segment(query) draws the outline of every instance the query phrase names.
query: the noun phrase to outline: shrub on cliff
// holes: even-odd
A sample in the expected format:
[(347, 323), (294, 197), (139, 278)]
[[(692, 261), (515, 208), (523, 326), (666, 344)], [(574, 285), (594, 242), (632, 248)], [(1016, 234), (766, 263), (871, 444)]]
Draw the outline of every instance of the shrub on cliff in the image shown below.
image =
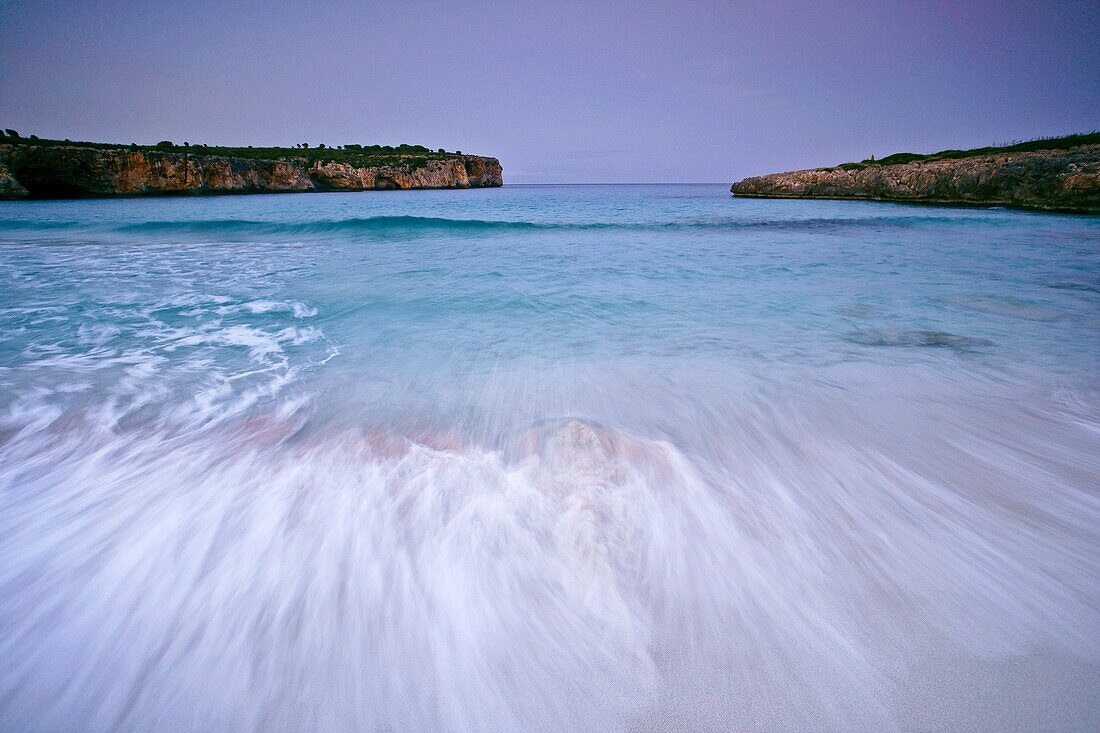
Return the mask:
[(153, 145), (132, 143), (128, 144), (46, 139), (40, 140), (21, 137), (17, 131), (0, 129), (0, 139), (7, 145), (36, 145), (48, 147), (82, 147), (103, 150), (139, 150), (186, 154), (197, 157), (209, 155), (256, 160), (272, 160), (287, 159), (304, 160), (307, 164), (337, 162), (357, 166), (395, 166), (411, 169), (423, 166), (429, 161), (445, 159), (460, 153), (448, 153), (444, 148), (432, 149), (422, 145), (402, 144), (398, 146), (349, 144), (339, 147), (332, 147), (322, 144), (312, 147), (307, 143), (299, 143), (288, 147), (214, 146), (203, 143), (175, 143), (169, 140), (163, 140)]
[(951, 160), (992, 154), (1043, 151), (1048, 150), (1065, 150), (1082, 145), (1100, 144), (1100, 132), (1091, 132), (1058, 137), (1042, 137), (1006, 145), (960, 150), (951, 149), (929, 154), (896, 153), (877, 160), (873, 157), (860, 162), (864, 165), (891, 165), (908, 163), (917, 161)]

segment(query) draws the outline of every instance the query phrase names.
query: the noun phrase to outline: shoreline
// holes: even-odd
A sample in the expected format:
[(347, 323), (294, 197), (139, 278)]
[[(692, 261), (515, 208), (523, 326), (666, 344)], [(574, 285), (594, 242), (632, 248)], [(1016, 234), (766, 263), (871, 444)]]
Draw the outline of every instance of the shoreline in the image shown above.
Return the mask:
[(1023, 205), (1007, 201), (973, 202), (950, 199), (910, 199), (848, 195), (808, 195), (775, 193), (771, 194), (743, 193), (731, 192), (731, 198), (765, 200), (841, 201), (856, 202), (886, 203), (917, 207), (933, 207), (967, 209), (1004, 209), (1019, 212), (1039, 214), (1056, 214), (1074, 216), (1099, 216), (1100, 211), (1069, 208), (1047, 208), (1035, 206)]

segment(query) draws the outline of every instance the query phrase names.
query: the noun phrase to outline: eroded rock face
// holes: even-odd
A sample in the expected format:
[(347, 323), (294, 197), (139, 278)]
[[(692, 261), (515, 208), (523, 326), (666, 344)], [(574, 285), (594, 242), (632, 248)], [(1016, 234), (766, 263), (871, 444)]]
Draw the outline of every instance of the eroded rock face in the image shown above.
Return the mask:
[(27, 190), (21, 185), (2, 163), (0, 163), (0, 199), (11, 199), (26, 198), (28, 194)]
[(737, 196), (775, 198), (807, 198), (862, 199), (922, 203), (1000, 205), (1029, 209), (1100, 214), (1100, 145), (1086, 145), (1066, 150), (996, 154), (949, 160), (931, 160), (884, 166), (872, 165), (857, 169), (847, 169), (843, 167), (803, 170), (748, 178), (732, 185), (731, 192)]
[(470, 188), (475, 187), (489, 187), (502, 185), (502, 170), (497, 159), (469, 156), (441, 160), (427, 160), (424, 165), (414, 168), (395, 166), (367, 167), (355, 167), (346, 163), (316, 164), (307, 171), (319, 190), (346, 189)]
[(364, 167), (355, 167), (342, 162), (308, 167), (303, 159), (264, 160), (137, 150), (25, 145), (0, 145), (0, 198), (32, 198), (237, 193), (426, 188), (461, 188), (502, 186), (502, 168), (496, 159), (468, 156), (426, 160), (417, 164)]

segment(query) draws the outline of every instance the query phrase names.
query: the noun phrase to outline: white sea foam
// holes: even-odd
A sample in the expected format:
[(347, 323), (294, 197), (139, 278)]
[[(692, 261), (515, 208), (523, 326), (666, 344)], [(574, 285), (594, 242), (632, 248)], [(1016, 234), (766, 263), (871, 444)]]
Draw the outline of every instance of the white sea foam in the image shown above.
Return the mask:
[(254, 300), (234, 306), (222, 306), (217, 309), (217, 313), (228, 314), (242, 310), (249, 313), (256, 314), (279, 313), (290, 313), (294, 318), (299, 319), (311, 318), (318, 314), (318, 309), (298, 301)]
[[(921, 686), (977, 709), (1007, 694), (1026, 697), (1032, 713), (1082, 709), (1098, 682), (1097, 540), (1096, 452), (1095, 413), (1068, 417), (1052, 407), (1013, 408), (997, 400), (913, 408), (902, 426), (890, 414), (907, 400), (874, 408), (825, 391), (809, 401), (749, 399), (711, 444), (686, 453), (672, 442), (574, 418), (542, 422), (485, 446), (463, 429), (420, 430), (413, 439), (380, 427), (319, 432), (299, 408), (263, 417), (263, 410), (181, 435), (169, 426), (120, 434), (60, 422), (58, 413), (9, 412), (5, 425), (23, 424), (0, 452), (4, 509), (0, 526), (0, 657), (14, 661), (0, 676), (5, 719), (23, 729), (143, 730), (150, 729), (371, 730), (848, 729), (912, 729), (911, 690)], [(1030, 669), (1050, 659), (1075, 674), (1083, 690), (1037, 691), (1012, 678), (982, 676), (1011, 660)], [(1031, 437), (1005, 442), (1004, 417)], [(959, 687), (941, 685), (943, 655)]]

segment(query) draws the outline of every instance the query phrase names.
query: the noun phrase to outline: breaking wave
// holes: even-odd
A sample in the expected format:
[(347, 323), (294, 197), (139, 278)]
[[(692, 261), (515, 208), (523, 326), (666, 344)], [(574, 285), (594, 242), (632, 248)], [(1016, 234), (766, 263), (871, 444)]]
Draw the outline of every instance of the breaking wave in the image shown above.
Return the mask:
[(194, 233), (213, 232), (267, 234), (309, 234), (427, 230), (482, 232), (496, 230), (510, 231), (542, 229), (546, 226), (530, 222), (492, 221), (472, 219), (454, 219), (434, 217), (406, 216), (378, 216), (373, 217), (286, 223), (242, 220), (150, 221), (118, 226), (117, 231), (128, 233), (158, 233), (167, 232)]
[(436, 231), (459, 234), (464, 233), (477, 234), (534, 231), (589, 231), (612, 230), (635, 231), (700, 230), (729, 231), (763, 229), (781, 231), (825, 232), (855, 229), (923, 226), (945, 221), (943, 217), (923, 217), (919, 216), (748, 220), (729, 217), (686, 220), (662, 223), (602, 222), (544, 222), (450, 218), (403, 215), (296, 222), (279, 222), (235, 219), (184, 221), (148, 221), (118, 226), (115, 231), (128, 234), (201, 233), (219, 232), (228, 234), (289, 235), (342, 233), (408, 233)]
[[(1059, 668), (1087, 677), (1097, 655), (1095, 573), (1097, 499), (1073, 475), (1097, 475), (1095, 434), (1095, 415), (1009, 414), (997, 403), (951, 406), (960, 423), (920, 409), (898, 426), (889, 403), (870, 411), (827, 398), (795, 409), (752, 399), (716, 442), (721, 454), (687, 452), (674, 441), (579, 418), (542, 421), (488, 443), (457, 425), (402, 434), (386, 424), (333, 431), (301, 410), (250, 410), (230, 420), (187, 429), (169, 422), (111, 430), (62, 413), (8, 412), (3, 422), (0, 473), (0, 656), (11, 661), (0, 675), (0, 713), (15, 729), (149, 730), (621, 730), (731, 728), (746, 730), (903, 730), (915, 683), (957, 714), (987, 694), (980, 674), (957, 687), (935, 677), (936, 654), (995, 670), (1002, 658), (1022, 658), (1021, 677), (993, 686), (1027, 698), (1031, 674), (1058, 674), (1024, 655), (1035, 647), (1057, 655)], [(1031, 430), (1027, 445), (1008, 446), (1004, 425)]]

